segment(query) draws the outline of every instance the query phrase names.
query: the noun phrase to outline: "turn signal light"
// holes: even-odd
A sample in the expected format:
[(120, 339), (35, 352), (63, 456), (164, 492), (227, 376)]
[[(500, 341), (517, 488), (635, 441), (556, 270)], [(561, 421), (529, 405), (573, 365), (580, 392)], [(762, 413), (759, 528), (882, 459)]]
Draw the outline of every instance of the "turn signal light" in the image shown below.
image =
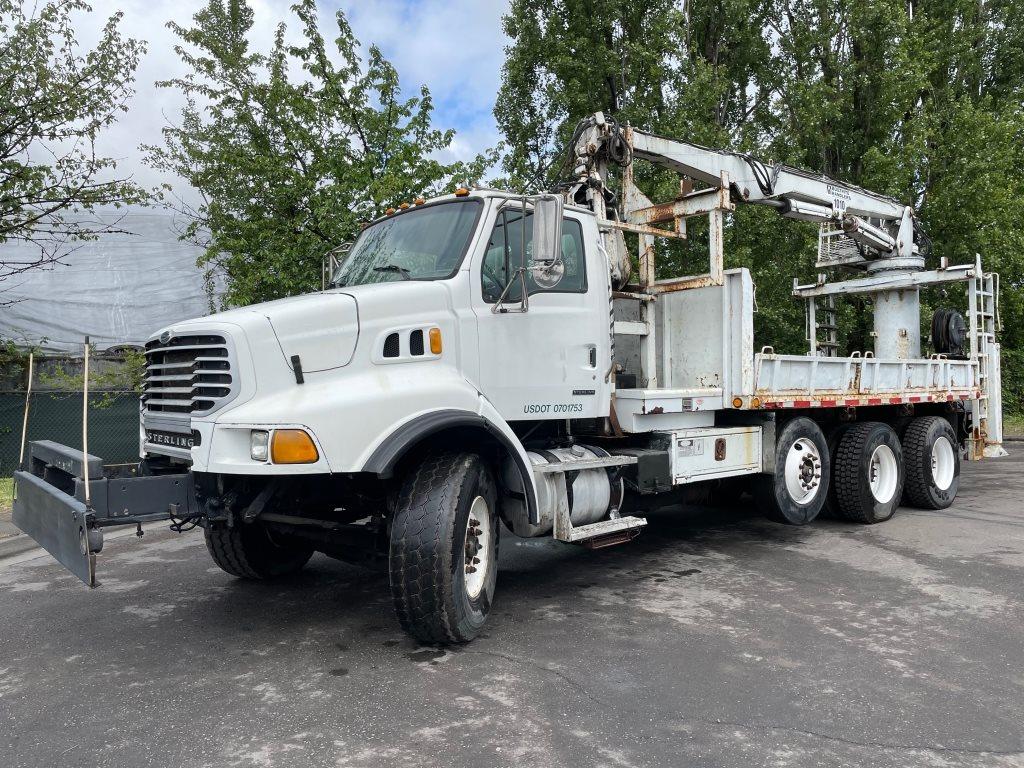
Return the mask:
[(440, 329), (436, 327), (429, 329), (429, 344), (431, 353), (435, 355), (440, 355), (442, 352), (442, 338)]
[(305, 431), (298, 429), (274, 430), (271, 441), (271, 458), (274, 464), (292, 464), (313, 463), (318, 461), (319, 456), (311, 437)]

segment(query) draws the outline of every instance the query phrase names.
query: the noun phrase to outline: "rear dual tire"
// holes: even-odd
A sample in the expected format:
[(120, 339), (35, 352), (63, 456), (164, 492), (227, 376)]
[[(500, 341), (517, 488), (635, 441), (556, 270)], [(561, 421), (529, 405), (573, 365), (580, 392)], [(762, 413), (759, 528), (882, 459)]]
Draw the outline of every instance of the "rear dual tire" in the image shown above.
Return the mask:
[(948, 420), (940, 416), (914, 418), (903, 432), (902, 441), (906, 478), (903, 495), (905, 503), (919, 508), (936, 510), (948, 508), (953, 502), (958, 492), (960, 468), (960, 462), (956, 433)]
[(807, 417), (798, 417), (788, 422), (777, 436), (774, 472), (770, 475), (761, 475), (758, 481), (757, 501), (765, 515), (775, 521), (792, 525), (807, 524), (816, 518), (824, 505), (828, 491), (831, 468), (828, 444), (818, 424)]
[(833, 478), (836, 507), (840, 516), (851, 521), (867, 524), (879, 523), (891, 518), (898, 507), (903, 493), (904, 481), (903, 453), (899, 438), (893, 428), (882, 422), (861, 422), (850, 425), (842, 434), (836, 448)]

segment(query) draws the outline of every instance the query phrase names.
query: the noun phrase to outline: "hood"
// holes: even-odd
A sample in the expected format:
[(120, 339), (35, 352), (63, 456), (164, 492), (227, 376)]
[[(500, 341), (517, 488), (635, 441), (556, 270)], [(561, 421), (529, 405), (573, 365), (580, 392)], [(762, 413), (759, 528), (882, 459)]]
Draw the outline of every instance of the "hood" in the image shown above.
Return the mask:
[(354, 355), (359, 333), (358, 308), (353, 296), (341, 293), (322, 293), (255, 306), (252, 311), (264, 315), (270, 323), (289, 367), (293, 367), (293, 357), (300, 357), (302, 370), (311, 373), (342, 367), (348, 364)]
[(446, 289), (436, 281), (397, 281), (349, 287), (277, 300), (226, 311), (173, 326), (179, 331), (186, 325), (202, 325), (211, 321), (236, 323), (251, 332), (256, 331), (253, 321), (263, 317), (270, 325), (289, 369), (293, 367), (292, 356), (299, 355), (303, 372), (313, 373), (342, 367), (349, 364), (354, 356), (361, 329), (361, 320), (373, 322), (387, 318), (400, 318), (408, 313), (428, 311), (432, 314), (448, 304)]

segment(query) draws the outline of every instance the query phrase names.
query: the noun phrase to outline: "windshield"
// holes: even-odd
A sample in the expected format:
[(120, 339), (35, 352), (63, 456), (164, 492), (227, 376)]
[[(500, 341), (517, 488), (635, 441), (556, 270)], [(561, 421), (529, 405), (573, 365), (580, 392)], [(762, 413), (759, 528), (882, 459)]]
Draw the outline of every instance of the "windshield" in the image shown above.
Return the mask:
[(347, 286), (403, 280), (436, 280), (452, 277), (460, 266), (481, 207), (480, 200), (461, 200), (422, 207), (379, 221), (363, 230), (344, 261), (333, 274), (332, 286)]

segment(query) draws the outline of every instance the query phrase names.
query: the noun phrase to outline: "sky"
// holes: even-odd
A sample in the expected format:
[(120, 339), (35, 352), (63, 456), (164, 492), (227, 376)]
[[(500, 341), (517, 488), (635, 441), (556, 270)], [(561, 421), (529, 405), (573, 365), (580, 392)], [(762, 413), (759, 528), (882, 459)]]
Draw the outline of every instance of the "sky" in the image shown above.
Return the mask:
[[(501, 18), (507, 8), (508, 0), (319, 0), (322, 30), (327, 41), (334, 38), (334, 13), (343, 10), (365, 52), (374, 43), (397, 69), (405, 96), (414, 96), (422, 84), (428, 86), (435, 104), (434, 123), (437, 128), (455, 128), (457, 135), (441, 160), (469, 159), (482, 150), (497, 145), (499, 138), (492, 112), (507, 40), (501, 30)], [(139, 144), (162, 144), (161, 129), (170, 122), (177, 122), (184, 99), (173, 89), (155, 88), (155, 81), (184, 74), (184, 69), (173, 49), (177, 39), (165, 24), (172, 20), (189, 27), (193, 14), (205, 4), (205, 0), (90, 0), (95, 13), (77, 17), (76, 30), (84, 49), (93, 46), (107, 17), (119, 10), (123, 12), (122, 34), (147, 41), (149, 49), (137, 69), (136, 93), (127, 113), (103, 135), (98, 147), (100, 153), (118, 160), (118, 170), (148, 188), (166, 181), (166, 177), (143, 164)], [(277, 24), (283, 21), (293, 30), (299, 28), (288, 8), (295, 0), (249, 0), (256, 16), (251, 38), (258, 49), (268, 50)], [(192, 197), (178, 183), (174, 185), (186, 200)]]

